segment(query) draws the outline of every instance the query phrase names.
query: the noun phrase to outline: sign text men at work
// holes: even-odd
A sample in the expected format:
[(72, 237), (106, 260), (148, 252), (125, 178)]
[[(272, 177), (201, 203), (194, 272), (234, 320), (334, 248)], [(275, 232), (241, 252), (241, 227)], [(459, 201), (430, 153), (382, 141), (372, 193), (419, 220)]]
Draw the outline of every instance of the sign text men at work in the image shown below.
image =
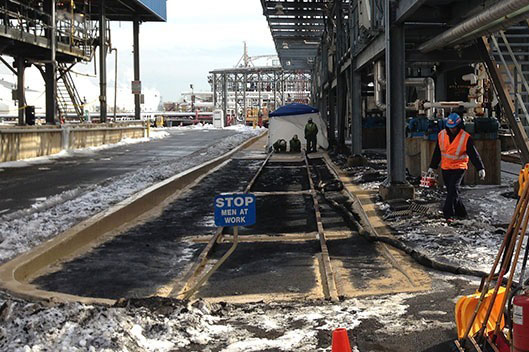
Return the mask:
[(216, 226), (249, 226), (255, 224), (256, 220), (256, 197), (251, 194), (228, 194), (224, 195), (219, 195), (215, 197), (215, 222)]

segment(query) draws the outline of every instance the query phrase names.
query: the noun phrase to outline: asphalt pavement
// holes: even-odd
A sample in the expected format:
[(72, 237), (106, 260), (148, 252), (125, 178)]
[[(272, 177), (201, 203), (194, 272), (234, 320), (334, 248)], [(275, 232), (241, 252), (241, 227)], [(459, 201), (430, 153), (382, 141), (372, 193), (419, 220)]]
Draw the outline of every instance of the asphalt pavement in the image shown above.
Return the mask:
[(0, 163), (0, 215), (27, 208), (36, 202), (44, 200), (49, 197), (79, 187), (90, 186), (141, 168), (148, 166), (150, 162), (167, 160), (174, 161), (215, 144), (225, 138), (238, 133), (231, 130), (201, 130), (167, 129), (171, 136), (161, 139), (155, 139), (148, 142), (124, 145), (81, 155), (69, 156), (49, 160), (44, 163), (32, 164), (22, 167), (3, 167)]

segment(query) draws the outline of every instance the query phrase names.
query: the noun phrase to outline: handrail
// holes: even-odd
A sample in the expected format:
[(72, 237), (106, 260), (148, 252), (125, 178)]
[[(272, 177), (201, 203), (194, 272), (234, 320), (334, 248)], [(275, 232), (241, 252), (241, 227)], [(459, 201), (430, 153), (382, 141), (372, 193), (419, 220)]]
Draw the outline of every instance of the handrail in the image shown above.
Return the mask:
[[(4, 31), (11, 29), (32, 35), (35, 39), (40, 38), (50, 39), (47, 34), (52, 30), (51, 15), (45, 12), (40, 8), (23, 3), (17, 0), (4, 0), (0, 12), (0, 20), (5, 27)], [(92, 44), (92, 41), (95, 37), (92, 28), (92, 24), (88, 15), (78, 11), (73, 13), (73, 17), (70, 13), (64, 13), (65, 18), (57, 18), (55, 25), (57, 41), (70, 47), (84, 50), (88, 46)], [(63, 14), (61, 10), (60, 14)]]
[[(491, 38), (500, 58), (500, 59), (502, 63), (505, 68), (505, 71), (509, 78), (513, 85), (515, 81), (510, 71), (503, 55), (499, 46), (499, 44), (495, 36), (491, 34)], [(529, 112), (528, 112), (522, 97), (520, 93), (516, 90), (516, 91), (517, 92), (513, 93), (516, 97), (521, 107), (528, 122), (529, 122)], [(514, 55), (511, 57), (513, 61), (514, 59), (515, 65), (519, 66)], [(518, 71), (521, 72), (521, 69)]]

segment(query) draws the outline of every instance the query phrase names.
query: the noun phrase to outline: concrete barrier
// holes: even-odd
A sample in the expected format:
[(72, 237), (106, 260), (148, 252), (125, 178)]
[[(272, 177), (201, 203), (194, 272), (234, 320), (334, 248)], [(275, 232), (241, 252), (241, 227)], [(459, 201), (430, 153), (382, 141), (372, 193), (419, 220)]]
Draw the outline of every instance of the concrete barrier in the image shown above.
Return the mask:
[(110, 234), (117, 235), (117, 231), (113, 231), (136, 219), (157, 207), (173, 195), (192, 184), (212, 170), (226, 161), (236, 152), (251, 145), (265, 134), (261, 135), (248, 140), (228, 153), (169, 178), (138, 193), (110, 208), (80, 223), (50, 240), (0, 266), (0, 287), (15, 295), (27, 298), (43, 300), (76, 301), (86, 303), (114, 304), (115, 300), (100, 298), (84, 297), (56, 292), (41, 290), (29, 283), (33, 278), (37, 277), (49, 267), (64, 258), (76, 256), (89, 248), (91, 244)]
[(98, 124), (84, 124), (52, 126), (16, 126), (0, 128), (0, 162), (14, 161), (37, 157), (50, 155), (58, 153), (62, 150), (75, 149), (98, 146), (105, 144), (114, 144), (126, 138), (141, 138), (146, 136), (147, 125), (142, 121), (133, 121), (135, 122)]

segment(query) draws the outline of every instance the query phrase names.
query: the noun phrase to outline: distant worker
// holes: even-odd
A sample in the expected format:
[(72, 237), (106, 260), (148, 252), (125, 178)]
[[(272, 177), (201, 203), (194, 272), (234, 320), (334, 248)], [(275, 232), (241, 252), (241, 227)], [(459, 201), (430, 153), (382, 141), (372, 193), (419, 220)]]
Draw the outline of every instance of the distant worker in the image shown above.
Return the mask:
[(317, 137), (318, 129), (317, 124), (313, 123), (312, 118), (310, 118), (305, 126), (305, 138), (307, 142), (307, 153), (314, 152), (318, 151), (317, 150)]
[(462, 118), (456, 113), (451, 113), (446, 120), (446, 128), (439, 132), (437, 144), (433, 154), (428, 173), (433, 173), (441, 163), (441, 171), (444, 183), (447, 189), (447, 195), (443, 209), (443, 213), (445, 218), (449, 223), (453, 221), (454, 216), (464, 219), (468, 215), (460, 197), (460, 186), (465, 172), (468, 168), (468, 161), (470, 160), (478, 172), (479, 179), (484, 180), (486, 175), (484, 166), (479, 154), (476, 149), (470, 134), (464, 131)]
[(294, 152), (298, 153), (301, 152), (301, 142), (296, 134), (295, 134), (289, 142), (290, 146), (290, 152)]
[(274, 151), (277, 153), (282, 152), (286, 152), (287, 148), (287, 142), (283, 139), (278, 139), (273, 145)]

